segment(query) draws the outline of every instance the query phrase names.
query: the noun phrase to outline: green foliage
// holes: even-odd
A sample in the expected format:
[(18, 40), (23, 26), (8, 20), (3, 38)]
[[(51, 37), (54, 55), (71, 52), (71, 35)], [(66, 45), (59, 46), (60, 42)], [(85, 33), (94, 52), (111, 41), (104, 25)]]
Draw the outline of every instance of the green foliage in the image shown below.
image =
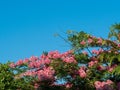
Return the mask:
[(87, 39), (90, 35), (82, 31), (81, 32), (77, 32), (69, 31), (68, 34), (68, 41), (70, 41), (71, 45), (74, 50), (80, 50), (86, 47), (87, 46), (80, 45), (80, 42), (84, 40), (86, 41)]
[(75, 57), (78, 63), (84, 64), (88, 64), (86, 63), (90, 61), (89, 60), (88, 56), (83, 54), (84, 53), (77, 53), (76, 52)]
[(15, 90), (21, 88), (19, 89), (26, 90), (31, 90), (33, 88), (31, 84), (30, 86), (30, 83), (25, 81), (23, 78), (15, 79), (16, 76), (15, 75), (12, 69), (9, 67), (9, 63), (5, 63), (7, 64), (0, 64), (0, 90)]
[(109, 36), (108, 34), (108, 38), (114, 37), (116, 39), (120, 42), (120, 24), (115, 24), (111, 26)]

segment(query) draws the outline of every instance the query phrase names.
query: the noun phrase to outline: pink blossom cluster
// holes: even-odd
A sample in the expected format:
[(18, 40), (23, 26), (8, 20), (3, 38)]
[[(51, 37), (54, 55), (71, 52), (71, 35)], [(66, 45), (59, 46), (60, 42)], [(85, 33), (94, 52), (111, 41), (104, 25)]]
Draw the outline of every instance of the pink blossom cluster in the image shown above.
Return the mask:
[(92, 50), (92, 53), (98, 55), (99, 53), (99, 51), (97, 50)]
[(44, 66), (45, 65), (49, 65), (51, 63), (51, 59), (48, 58), (48, 56), (43, 55), (35, 61), (34, 60), (29, 62), (28, 65), (29, 68), (40, 68)]
[(71, 63), (76, 63), (76, 61), (74, 57), (73, 52), (74, 51), (70, 50), (69, 51), (62, 53), (57, 52), (59, 51), (53, 51), (48, 53), (47, 57), (47, 61), (51, 62), (50, 61), (50, 59), (60, 59), (64, 61), (62, 62)]
[(119, 49), (120, 47), (120, 42), (118, 45)]
[(87, 40), (88, 44), (90, 44), (94, 41), (92, 40), (94, 39), (88, 38), (88, 42)]
[(90, 37), (89, 37), (87, 41), (83, 40), (79, 43), (82, 45), (91, 44), (94, 42), (95, 43), (96, 42), (98, 44), (102, 44), (103, 40), (102, 38)]
[(73, 84), (68, 82), (68, 83), (65, 84), (65, 87), (69, 89), (70, 88), (74, 85)]
[(40, 70), (36, 71), (37, 77), (38, 75), (38, 79), (39, 81), (50, 80), (54, 80), (54, 76), (55, 72), (51, 67), (47, 67), (47, 68), (42, 69), (44, 70)]
[(103, 39), (101, 38), (97, 38), (97, 42), (98, 44), (102, 44)]
[(103, 40), (103, 39), (99, 37), (99, 38), (94, 37), (96, 36), (91, 36), (88, 40), (88, 42), (90, 45), (93, 41), (94, 39), (97, 44), (102, 44)]
[(61, 54), (57, 51), (52, 51), (47, 54), (49, 55), (44, 55), (44, 54), (39, 57), (41, 58), (39, 58), (35, 56), (30, 57), (29, 59), (19, 60), (15, 63), (11, 63), (10, 66), (10, 67), (15, 68), (16, 66), (20, 66), (24, 64), (28, 64), (28, 67), (31, 68), (38, 68), (42, 65), (46, 64), (50, 64), (52, 58), (56, 59), (57, 58), (61, 58), (62, 54)]
[(62, 54), (57, 51), (52, 51), (48, 53), (47, 57), (50, 58), (56, 59), (61, 58)]
[(90, 44), (94, 41), (93, 40), (92, 38), (88, 38), (87, 42), (84, 40), (83, 40), (79, 43), (82, 45), (86, 45), (87, 43)]
[(33, 56), (28, 59), (27, 58), (23, 60), (19, 59), (21, 60), (19, 60), (15, 63), (11, 62), (13, 63), (10, 63), (10, 67), (13, 68), (17, 68), (15, 67), (20, 66), (24, 64), (27, 64), (32, 61), (32, 62), (35, 61), (36, 61), (40, 58)]
[(49, 59), (60, 59), (64, 61), (62, 62), (71, 63), (77, 63), (74, 57), (73, 52), (74, 51), (70, 50), (64, 53), (59, 53), (58, 51), (50, 52), (49, 52), (47, 56), (48, 56)]
[(109, 66), (108, 65), (106, 69), (110, 72), (112, 72), (114, 69), (115, 68), (117, 67), (117, 64), (112, 64), (114, 65)]
[(65, 57), (63, 60), (64, 62), (69, 63), (77, 63), (74, 57), (72, 56), (70, 57)]
[(46, 55), (44, 54), (40, 56), (40, 58), (33, 56), (28, 59), (20, 60), (19, 59), (16, 63), (12, 63), (11, 62), (10, 67), (14, 68), (18, 66), (20, 66), (24, 64), (27, 64), (29, 68), (39, 68), (44, 66), (45, 65), (49, 65), (51, 62), (51, 60), (60, 58), (60, 59), (64, 61), (62, 62), (71, 63), (77, 63), (74, 57), (73, 52), (74, 51), (69, 50), (71, 51), (68, 51), (64, 53), (62, 53), (62, 54), (57, 51), (52, 51), (50, 52)]
[(98, 63), (98, 59), (94, 58), (96, 57), (91, 57), (90, 60), (90, 62), (88, 62), (88, 67), (91, 67), (97, 64)]
[(35, 89), (39, 88), (40, 85), (38, 83), (34, 83), (34, 87)]
[(94, 85), (95, 85), (96, 90), (114, 90), (112, 86), (110, 86), (114, 83), (110, 80), (105, 81), (107, 82), (103, 81), (104, 82), (99, 81), (95, 81)]
[(69, 51), (62, 53), (62, 56), (66, 57), (70, 55), (73, 55), (74, 51), (73, 50), (69, 50)]
[(85, 78), (87, 76), (86, 69), (83, 65), (81, 68), (80, 66), (80, 69), (78, 71), (79, 75), (81, 78)]
[(75, 58), (73, 54), (73, 51), (71, 50), (69, 51), (68, 51), (64, 53), (60, 56), (63, 56), (60, 58), (64, 61), (62, 62), (71, 63), (77, 63), (77, 60), (76, 62)]
[(32, 70), (31, 72), (31, 70), (27, 70), (27, 71), (19, 75), (20, 77), (27, 76), (33, 76), (33, 78), (36, 74), (36, 72)]
[(28, 76), (37, 77), (39, 81), (50, 80), (54, 80), (54, 76), (55, 72), (52, 68), (53, 67), (45, 67), (45, 68), (38, 70), (40, 69), (36, 70), (29, 70), (19, 75), (19, 77)]
[(84, 40), (80, 42), (81, 45), (85, 45), (86, 43)]
[(117, 64), (114, 64), (110, 66), (106, 66), (100, 65), (96, 68), (101, 71), (104, 70), (108, 70), (106, 71), (112, 72), (117, 66)]
[(9, 63), (11, 64), (9, 65), (11, 68), (15, 68), (17, 66), (13, 63)]
[(88, 67), (91, 67), (98, 63), (98, 61), (91, 61), (88, 63)]
[(18, 67), (24, 64), (26, 64), (28, 66), (29, 70), (25, 71), (27, 72), (22, 73), (18, 76), (17, 77), (21, 78), (19, 77), (29, 76), (38, 77), (38, 80), (41, 81), (46, 79), (50, 79), (53, 80), (55, 71), (52, 69), (50, 68), (53, 68), (49, 66), (52, 60), (54, 60), (58, 59), (58, 58), (64, 62), (69, 63), (77, 63), (77, 62), (74, 57), (73, 52), (74, 51), (69, 50), (71, 51), (68, 51), (64, 53), (62, 53), (62, 54), (57, 51), (52, 51), (50, 52), (46, 55), (44, 54), (40, 56), (40, 58), (33, 56), (28, 59), (20, 60), (15, 63), (11, 63), (10, 66), (12, 68), (16, 68), (18, 65)]
[(39, 58), (35, 56), (33, 56), (29, 58), (29, 61), (37, 61)]
[(92, 50), (92, 53), (98, 55), (103, 52), (104, 52), (104, 50), (100, 48), (99, 50)]

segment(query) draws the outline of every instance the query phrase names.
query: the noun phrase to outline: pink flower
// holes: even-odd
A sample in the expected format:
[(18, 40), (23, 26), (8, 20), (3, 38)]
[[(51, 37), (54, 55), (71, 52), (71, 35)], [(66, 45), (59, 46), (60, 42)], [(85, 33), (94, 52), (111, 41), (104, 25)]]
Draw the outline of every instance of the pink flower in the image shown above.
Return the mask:
[(23, 63), (28, 63), (29, 61), (29, 59), (25, 59), (24, 58)]
[(66, 88), (71, 88), (72, 86), (72, 84), (71, 83), (67, 83), (65, 84)]
[(57, 51), (52, 51), (48, 53), (48, 57), (51, 58), (58, 59), (56, 58), (61, 58), (61, 54)]
[(88, 67), (92, 67), (94, 65), (98, 63), (98, 61), (91, 61), (88, 63)]
[(81, 45), (85, 45), (86, 43), (84, 40), (80, 42)]
[(85, 78), (87, 75), (83, 67), (81, 67), (78, 72), (81, 78)]
[(11, 68), (15, 68), (17, 66), (13, 63), (9, 63), (11, 64), (9, 65)]
[(120, 47), (120, 42), (118, 45), (119, 49)]
[(31, 61), (35, 61), (39, 59), (38, 57), (34, 56), (33, 56), (28, 59)]
[(46, 59), (42, 59), (36, 62), (39, 63), (39, 64), (38, 68), (39, 67), (42, 65), (49, 65), (51, 62), (52, 61), (48, 58), (44, 58)]
[(98, 39), (97, 43), (100, 44), (102, 44), (102, 40), (103, 42), (102, 38), (98, 38)]
[(35, 89), (39, 88), (39, 84), (37, 83), (35, 83), (34, 86)]
[(24, 76), (33, 76), (33, 78), (36, 74), (36, 72), (35, 71), (31, 71), (29, 70), (25, 72), (20, 75), (21, 77)]
[(117, 66), (117, 64), (113, 64), (112, 66), (108, 66), (107, 69), (110, 73), (111, 72), (115, 69), (114, 68), (118, 67)]
[(42, 70), (38, 70), (36, 73), (37, 77), (38, 77), (39, 81), (50, 80), (54, 80), (54, 75), (55, 71), (50, 67), (46, 67), (48, 68), (43, 68)]
[(88, 44), (91, 44), (93, 41), (90, 37), (88, 40)]
[[(99, 89), (102, 88), (102, 83), (99, 81), (95, 81), (94, 85), (95, 85), (96, 90), (100, 90)], [(101, 90), (102, 90), (103, 89), (101, 89)]]
[(28, 63), (28, 67), (31, 68), (41, 68), (41, 66), (46, 64), (47, 63), (48, 65), (49, 62), (46, 58), (45, 60), (43, 59), (40, 60), (32, 61)]
[(47, 56), (48, 55), (42, 54), (40, 57), (41, 59), (45, 59)]
[(75, 57), (70, 56), (72, 57), (65, 57), (63, 60), (64, 62), (69, 63), (77, 63), (75, 59), (73, 58)]
[(88, 67), (92, 67), (94, 65), (94, 61), (90, 61), (88, 64)]
[(20, 60), (16, 62), (16, 65), (20, 66), (20, 65), (24, 64), (23, 61), (24, 60)]
[(94, 84), (96, 89), (97, 90), (113, 90), (113, 87), (110, 85), (114, 83), (110, 80), (105, 81), (107, 82), (102, 81), (104, 82), (97, 81), (96, 80)]
[(97, 50), (92, 50), (92, 53), (98, 55), (99, 53), (99, 51)]
[(106, 82), (106, 84), (110, 85), (114, 83), (112, 81), (108, 79)]
[(33, 64), (35, 68), (40, 68), (42, 64), (41, 61), (41, 60), (34, 62), (34, 64)]
[(67, 57), (75, 57), (73, 55), (73, 51), (71, 50), (68, 51), (61, 54), (61, 58), (63, 59)]
[(109, 67), (108, 70), (110, 72), (114, 71), (113, 70), (113, 67)]
[(44, 61), (44, 64), (48, 64), (48, 66), (51, 62), (52, 61), (48, 58), (47, 57)]
[(30, 62), (28, 65), (29, 68), (34, 68), (35, 66), (35, 62)]

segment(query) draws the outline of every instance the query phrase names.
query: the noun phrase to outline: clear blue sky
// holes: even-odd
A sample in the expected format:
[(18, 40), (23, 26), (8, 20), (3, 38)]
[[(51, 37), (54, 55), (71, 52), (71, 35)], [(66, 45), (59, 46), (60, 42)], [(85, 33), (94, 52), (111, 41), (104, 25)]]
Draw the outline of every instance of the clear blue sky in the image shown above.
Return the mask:
[(58, 50), (62, 52), (68, 50), (69, 48), (68, 46), (62, 39), (53, 37), (54, 33), (59, 33), (64, 36), (66, 35), (62, 32), (65, 32), (70, 29), (78, 31), (83, 30), (86, 32), (90, 33), (97, 36), (102, 36), (106, 37), (109, 30), (109, 27), (113, 24), (117, 22), (120, 22), (120, 1), (118, 0), (0, 0), (0, 62), (7, 62), (8, 60), (12, 61), (16, 61), (20, 59), (28, 58), (33, 55), (38, 56), (40, 56), (43, 51), (45, 51)]

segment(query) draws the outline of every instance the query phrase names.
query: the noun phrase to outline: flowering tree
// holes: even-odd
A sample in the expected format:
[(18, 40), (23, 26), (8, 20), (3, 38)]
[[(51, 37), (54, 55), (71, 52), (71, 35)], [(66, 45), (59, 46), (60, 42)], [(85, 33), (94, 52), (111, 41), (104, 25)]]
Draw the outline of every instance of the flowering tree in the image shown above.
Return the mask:
[(120, 90), (120, 41), (120, 37), (119, 39), (120, 33), (120, 25), (118, 24), (112, 26), (108, 39), (106, 39), (98, 37), (93, 36), (82, 31), (80, 32), (68, 31), (68, 41), (71, 43), (72, 49), (66, 52), (62, 53), (55, 51), (47, 52), (43, 53), (40, 57), (37, 57), (33, 56), (27, 59), (17, 61), (16, 63), (11, 63), (10, 66), (13, 71), (14, 71), (15, 75), (14, 79), (22, 79), (29, 82), (34, 88), (36, 90)]

